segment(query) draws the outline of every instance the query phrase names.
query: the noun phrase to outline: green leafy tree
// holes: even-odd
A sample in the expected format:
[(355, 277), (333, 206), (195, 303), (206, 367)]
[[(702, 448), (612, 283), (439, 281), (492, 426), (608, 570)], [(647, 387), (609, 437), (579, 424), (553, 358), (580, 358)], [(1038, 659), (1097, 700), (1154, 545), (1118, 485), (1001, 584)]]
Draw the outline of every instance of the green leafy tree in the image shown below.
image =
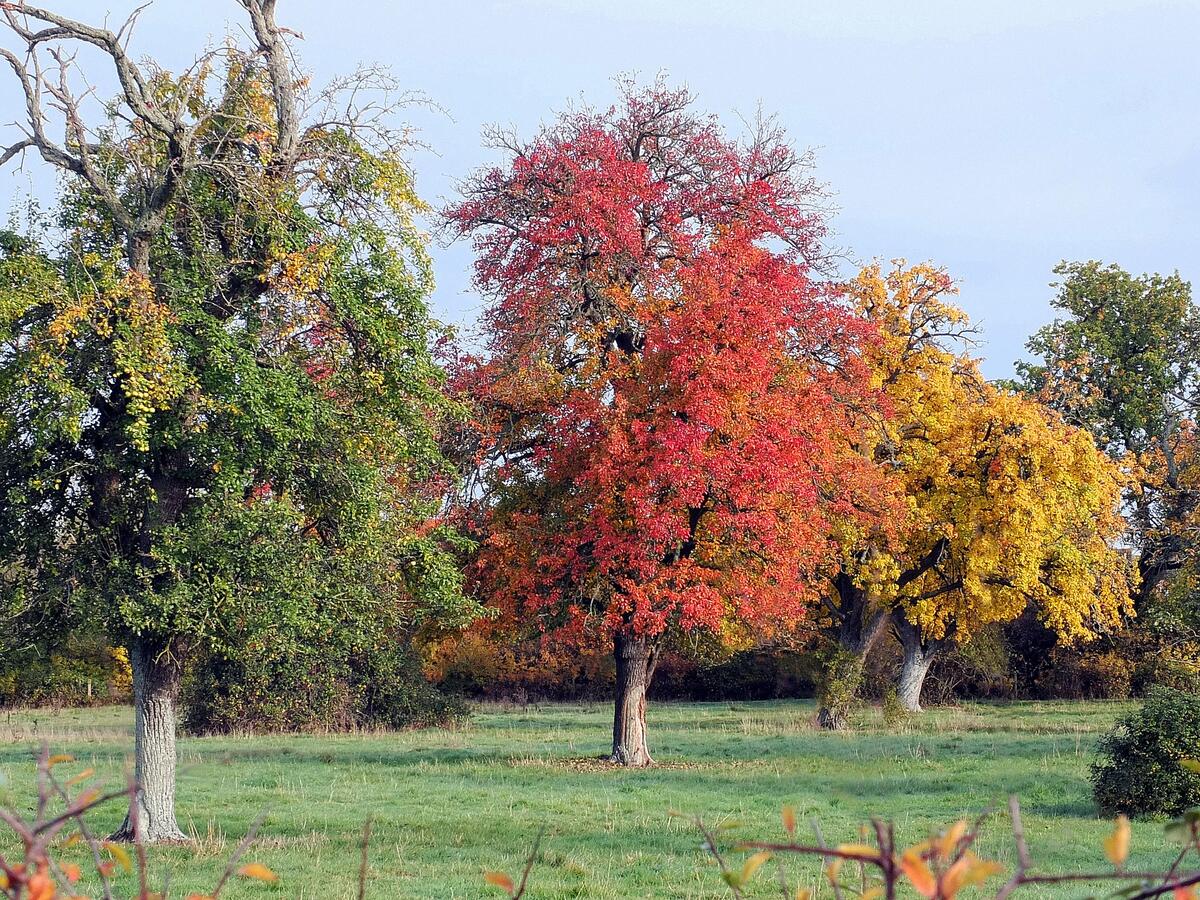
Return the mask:
[[(19, 51), (1, 50), (25, 95), (23, 137), (0, 154), (2, 161), (33, 153), (65, 173), (59, 228), (51, 241), (6, 234), (0, 239), (0, 563), (5, 609), (56, 609), (65, 619), (98, 622), (129, 648), (134, 680), (137, 796), (119, 838), (183, 840), (175, 818), (175, 705), (183, 662), (201, 649), (229, 654), (277, 636), (380, 614), (412, 628), (429, 619), (460, 622), (475, 613), (462, 594), (450, 534), (436, 522), (446, 469), (436, 447), (439, 423), (450, 413), (429, 348), (436, 329), (427, 312), (430, 266), (414, 217), (421, 209), (402, 156), (405, 136), (386, 125), (395, 104), (387, 77), (369, 70), (316, 94), (297, 71), (271, 0), (239, 0), (248, 19), (249, 46), (225, 45), (206, 53), (179, 75), (126, 55), (129, 23), (116, 33), (25, 4), (2, 6)], [(98, 48), (115, 71), (121, 90), (92, 126), (72, 51), (81, 44)]]
[(1137, 548), (1141, 582), (1137, 604), (1141, 610), (1188, 561), (1195, 548), (1194, 536), (1200, 497), (1200, 466), (1195, 419), (1200, 396), (1200, 312), (1192, 298), (1190, 285), (1177, 274), (1133, 276), (1117, 266), (1092, 262), (1061, 263), (1054, 272), (1062, 278), (1052, 305), (1064, 315), (1037, 332), (1026, 345), (1041, 361), (1017, 364), (1022, 383), (1072, 423), (1090, 430), (1099, 446), (1122, 463), (1136, 476), (1126, 498), (1131, 536)]

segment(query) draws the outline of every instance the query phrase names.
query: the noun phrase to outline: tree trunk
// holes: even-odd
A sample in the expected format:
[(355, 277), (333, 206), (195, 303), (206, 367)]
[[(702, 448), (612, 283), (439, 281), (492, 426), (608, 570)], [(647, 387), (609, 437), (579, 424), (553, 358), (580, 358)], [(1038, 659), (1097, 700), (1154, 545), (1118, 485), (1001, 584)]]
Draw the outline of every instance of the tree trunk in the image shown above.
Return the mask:
[(135, 639), (130, 649), (135, 711), (135, 779), (137, 790), (125, 820), (111, 839), (123, 841), (139, 840), (146, 843), (183, 842), (189, 840), (177, 825), (175, 812), (176, 766), (176, 703), (181, 675), (178, 665), (172, 660), (164, 658), (161, 645), (142, 639)]
[(839, 577), (836, 584), (843, 614), (836, 636), (838, 651), (826, 665), (820, 694), (817, 721), (821, 728), (829, 730), (843, 730), (848, 727), (850, 714), (861, 683), (867, 657), (879, 636), (885, 631), (888, 615), (886, 611), (870, 611), (867, 594), (847, 577)]
[(902, 611), (895, 613), (894, 630), (903, 648), (903, 661), (897, 685), (897, 697), (904, 709), (914, 712), (922, 711), (920, 700), (924, 681), (941, 645), (940, 641), (924, 642), (918, 627), (909, 622)]
[(614, 639), (614, 650), (616, 665), (616, 688), (612, 751), (610, 761), (624, 766), (639, 767), (650, 765), (653, 761), (648, 749), (646, 727), (646, 697), (653, 675), (657, 652), (652, 640), (646, 637), (618, 634)]

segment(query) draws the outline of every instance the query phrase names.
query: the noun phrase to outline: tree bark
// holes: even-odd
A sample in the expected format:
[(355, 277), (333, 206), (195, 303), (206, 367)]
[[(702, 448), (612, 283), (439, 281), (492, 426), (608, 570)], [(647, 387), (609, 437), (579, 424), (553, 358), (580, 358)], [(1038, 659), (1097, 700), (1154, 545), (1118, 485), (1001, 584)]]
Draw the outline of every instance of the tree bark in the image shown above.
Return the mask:
[(614, 652), (616, 663), (616, 688), (611, 762), (624, 766), (639, 767), (651, 765), (653, 761), (648, 748), (646, 725), (646, 696), (652, 679), (658, 650), (648, 637), (617, 634), (614, 639)]
[(894, 630), (901, 644), (903, 652), (903, 661), (897, 684), (897, 698), (905, 710), (916, 712), (922, 711), (920, 700), (925, 679), (934, 660), (942, 646), (942, 641), (924, 641), (918, 627), (909, 622), (902, 611), (897, 611), (894, 617)]
[(841, 572), (833, 582), (838, 596), (839, 623), (835, 636), (838, 648), (842, 651), (841, 658), (832, 661), (825, 674), (827, 681), (822, 693), (817, 716), (818, 726), (828, 730), (843, 730), (848, 727), (849, 697), (840, 697), (836, 703), (832, 699), (833, 693), (845, 693), (856, 694), (867, 657), (879, 636), (884, 632), (889, 616), (887, 611), (872, 610), (867, 592), (853, 582), (847, 574)]
[(122, 841), (140, 841), (146, 843), (185, 842), (189, 839), (178, 826), (175, 813), (176, 769), (176, 704), (181, 674), (177, 664), (163, 655), (163, 647), (155, 642), (139, 638), (130, 647), (135, 713), (135, 777), (136, 791), (125, 820), (111, 839)]

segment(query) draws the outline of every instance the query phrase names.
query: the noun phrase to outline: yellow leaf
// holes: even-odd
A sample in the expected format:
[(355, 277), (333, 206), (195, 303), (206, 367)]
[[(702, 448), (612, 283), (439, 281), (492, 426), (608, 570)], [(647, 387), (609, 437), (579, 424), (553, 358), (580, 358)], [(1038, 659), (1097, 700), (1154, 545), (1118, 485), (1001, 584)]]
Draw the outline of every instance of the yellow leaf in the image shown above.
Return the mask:
[(939, 856), (943, 859), (949, 858), (966, 832), (967, 824), (965, 820), (960, 820), (948, 829), (938, 840), (936, 844)]
[(795, 834), (796, 824), (796, 818), (794, 808), (790, 806), (784, 806), (781, 812), (784, 829), (790, 835)]
[(746, 860), (741, 871), (741, 883), (743, 884), (749, 881), (749, 880), (761, 866), (771, 858), (771, 854), (766, 851), (761, 851), (754, 854)]
[(964, 887), (971, 885), (980, 885), (988, 878), (1002, 871), (1003, 867), (998, 863), (991, 861), (980, 860), (973, 854), (968, 852), (955, 862), (946, 872), (942, 879), (942, 893), (947, 898), (952, 898)]
[(497, 871), (488, 871), (484, 873), (484, 879), (486, 883), (500, 888), (510, 895), (514, 892), (515, 886), (513, 881), (506, 873)]
[(811, 900), (811, 892), (806, 888), (797, 888), (795, 895), (794, 900)]
[(909, 879), (920, 894), (927, 898), (933, 898), (937, 892), (937, 882), (931, 870), (922, 858), (917, 854), (911, 851), (906, 851), (902, 856), (900, 862), (901, 869)]
[(266, 882), (274, 882), (278, 880), (278, 876), (271, 870), (265, 866), (259, 863), (250, 863), (243, 866), (238, 870), (239, 874), (245, 877)]
[(49, 757), (47, 764), (51, 768), (60, 763), (69, 762), (73, 762), (75, 758), (69, 754), (57, 754)]
[(879, 854), (876, 848), (863, 844), (849, 843), (839, 845), (836, 849), (840, 853), (866, 860), (879, 859)]
[(1200, 759), (1185, 759), (1181, 761), (1181, 765), (1188, 771), (1193, 773), (1200, 774)]
[(1104, 850), (1107, 857), (1119, 869), (1125, 862), (1129, 854), (1131, 834), (1130, 822), (1126, 816), (1122, 815), (1116, 819), (1113, 832), (1104, 841)]
[(123, 869), (127, 872), (132, 872), (132, 863), (129, 855), (125, 848), (118, 844), (110, 841), (105, 841), (103, 845)]
[(878, 900), (886, 895), (885, 888), (881, 885), (875, 885), (862, 892), (858, 900)]

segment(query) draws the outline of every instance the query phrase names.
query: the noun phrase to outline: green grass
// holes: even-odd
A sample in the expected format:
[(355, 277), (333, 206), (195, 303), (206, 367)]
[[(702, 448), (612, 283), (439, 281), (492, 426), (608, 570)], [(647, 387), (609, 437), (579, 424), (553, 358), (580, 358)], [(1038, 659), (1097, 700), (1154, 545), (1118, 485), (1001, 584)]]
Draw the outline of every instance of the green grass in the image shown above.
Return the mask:
[[(546, 831), (530, 898), (726, 897), (690, 823), (669, 813), (701, 814), (711, 824), (737, 822), (730, 839), (778, 837), (781, 805), (792, 804), (801, 820), (818, 819), (829, 841), (857, 840), (858, 825), (874, 814), (895, 820), (901, 841), (919, 842), (939, 826), (999, 805), (1011, 791), (1022, 797), (1028, 837), (1040, 869), (1078, 871), (1106, 867), (1099, 844), (1112, 826), (1095, 815), (1086, 775), (1096, 739), (1127, 706), (1107, 703), (1029, 703), (967, 706), (927, 713), (909, 728), (882, 729), (877, 711), (865, 711), (862, 729), (846, 735), (821, 733), (812, 726), (812, 706), (802, 702), (653, 705), (650, 712), (652, 748), (660, 765), (644, 771), (621, 771), (601, 763), (610, 724), (607, 706), (561, 705), (513, 709), (483, 708), (465, 729), (379, 734), (185, 739), (180, 742), (179, 822), (199, 836), (197, 848), (151, 850), (150, 865), (156, 880), (170, 870), (173, 897), (210, 888), (242, 834), (261, 811), (269, 810), (261, 839), (249, 855), (281, 875), (276, 886), (237, 882), (223, 897), (354, 897), (362, 822), (373, 817), (368, 897), (471, 898), (499, 895), (481, 883), (484, 869), (518, 870), (539, 828)], [(130, 742), (130, 711), (113, 709), (0, 713), (0, 765), (9, 806), (31, 810), (32, 751), (41, 741), (78, 757), (63, 773), (93, 765), (111, 784), (120, 782)], [(1170, 859), (1157, 824), (1134, 826), (1134, 865), (1164, 866)], [(981, 853), (1011, 865), (1013, 853), (1006, 820), (997, 817), (980, 842)], [(94, 815), (96, 830), (115, 827), (122, 811), (115, 805)], [(767, 867), (751, 896), (778, 896)], [(1084, 886), (1017, 896), (1085, 896)], [(814, 879), (815, 867), (807, 862), (795, 869)]]

